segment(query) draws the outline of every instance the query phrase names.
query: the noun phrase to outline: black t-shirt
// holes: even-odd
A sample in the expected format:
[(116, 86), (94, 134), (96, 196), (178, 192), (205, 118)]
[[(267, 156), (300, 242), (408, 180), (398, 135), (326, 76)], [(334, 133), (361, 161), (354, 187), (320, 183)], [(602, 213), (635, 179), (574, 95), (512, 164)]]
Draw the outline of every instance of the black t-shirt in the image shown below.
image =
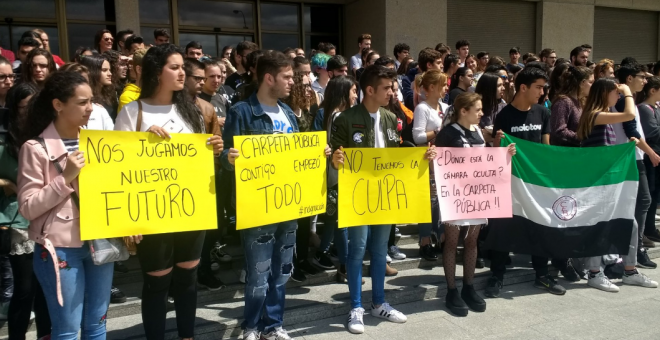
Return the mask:
[(208, 102), (213, 106), (218, 117), (226, 117), (227, 110), (226, 99), (219, 94), (209, 95), (203, 92), (202, 91), (199, 95), (200, 98)]
[(466, 91), (459, 87), (456, 87), (449, 92), (448, 102), (446, 102), (450, 105), (453, 105), (453, 103), (456, 97), (462, 93), (463, 93)]
[(236, 72), (231, 75), (225, 80), (225, 85), (227, 85), (230, 87), (234, 90), (242, 83), (242, 75), (238, 74), (238, 72)]
[(549, 122), (550, 116), (550, 112), (543, 105), (534, 104), (529, 111), (521, 111), (517, 109), (512, 105), (508, 103), (497, 115), (494, 124), (492, 136), (495, 137), (498, 130), (502, 130), (506, 134), (529, 141), (538, 143), (542, 143), (542, 135), (550, 134), (550, 126)]
[[(465, 147), (465, 143), (462, 137), (463, 136), (470, 146), (483, 145), (485, 142), (480, 135), (478, 131), (472, 131), (463, 127), (459, 124), (450, 124), (452, 125), (445, 126), (438, 134), (435, 140), (435, 145), (438, 147)], [(463, 133), (453, 126), (459, 126)]]

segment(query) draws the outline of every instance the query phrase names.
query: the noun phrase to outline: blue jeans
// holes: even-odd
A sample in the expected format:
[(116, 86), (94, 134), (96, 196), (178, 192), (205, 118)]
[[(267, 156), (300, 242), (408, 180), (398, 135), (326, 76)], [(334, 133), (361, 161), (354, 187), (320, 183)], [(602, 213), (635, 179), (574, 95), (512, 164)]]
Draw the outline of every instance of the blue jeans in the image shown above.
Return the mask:
[[(440, 225), (439, 221), (440, 219), (440, 211), (439, 204), (437, 196), (431, 196), (431, 201), (432, 223), (421, 223), (418, 225), (419, 229), (419, 240), (421, 241), (423, 238), (431, 236), (433, 230), (435, 230), (438, 237), (438, 240), (444, 229), (444, 225)], [(433, 187), (432, 190), (436, 190)]]
[(114, 264), (110, 263), (98, 266), (94, 264), (87, 244), (80, 248), (55, 248), (60, 268), (61, 289), (63, 300), (63, 306), (60, 306), (57, 300), (57, 283), (52, 260), (50, 256), (41, 245), (37, 244), (34, 251), (33, 264), (35, 274), (43, 290), (51, 319), (52, 327), (52, 339), (63, 340), (76, 340), (81, 329), (81, 340), (101, 340), (106, 339), (106, 317), (110, 299), (110, 293), (113, 275)]
[(338, 228), (338, 223), (335, 215), (334, 217), (324, 214), (320, 216), (324, 219), (324, 229), (320, 244), (320, 250), (324, 252), (328, 251), (330, 244), (333, 240), (337, 250), (339, 264), (346, 265), (348, 256), (348, 237), (347, 228)]
[(294, 220), (271, 225), (241, 230), (245, 258), (246, 270), (245, 301), (243, 329), (257, 330), (267, 333), (283, 325), (286, 284), (292, 272), (293, 266), (293, 255), (296, 239), (297, 220)]
[(349, 246), (347, 268), (347, 277), (350, 294), (352, 308), (362, 307), (361, 299), (362, 287), (362, 265), (367, 245), (371, 256), (371, 263), (370, 267), (372, 283), (372, 304), (379, 305), (385, 302), (384, 289), (387, 247), (391, 225), (377, 225), (375, 226), (362, 226), (346, 228), (348, 232)]

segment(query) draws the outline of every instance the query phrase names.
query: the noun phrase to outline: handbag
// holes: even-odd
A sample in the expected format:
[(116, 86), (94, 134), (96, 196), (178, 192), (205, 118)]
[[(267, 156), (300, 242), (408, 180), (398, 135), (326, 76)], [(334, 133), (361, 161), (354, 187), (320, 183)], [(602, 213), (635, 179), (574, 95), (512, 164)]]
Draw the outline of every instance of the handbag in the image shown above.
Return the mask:
[[(87, 241), (89, 246), (92, 259), (95, 265), (101, 265), (118, 261), (124, 261), (128, 259), (130, 255), (122, 238), (108, 238), (106, 239), (99, 239)], [(71, 198), (78, 209), (80, 209), (79, 202), (79, 198), (76, 192), (74, 190), (71, 194)], [(63, 174), (63, 169), (57, 160), (53, 158), (52, 162), (59, 174)], [(47, 151), (43, 138), (37, 137), (36, 139)]]

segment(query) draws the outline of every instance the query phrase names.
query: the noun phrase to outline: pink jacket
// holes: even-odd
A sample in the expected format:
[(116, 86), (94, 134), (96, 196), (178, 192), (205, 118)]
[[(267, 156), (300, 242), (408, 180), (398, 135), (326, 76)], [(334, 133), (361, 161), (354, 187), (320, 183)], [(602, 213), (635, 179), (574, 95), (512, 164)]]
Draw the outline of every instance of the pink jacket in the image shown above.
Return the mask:
[(18, 197), (20, 213), (27, 219), (31, 221), (29, 229), (29, 237), (37, 243), (44, 244), (44, 239), (48, 238), (54, 247), (82, 247), (83, 243), (80, 237), (80, 228), (79, 211), (71, 199), (70, 195), (74, 190), (78, 191), (78, 179), (74, 180), (70, 186), (66, 184), (63, 176), (58, 173), (52, 161), (57, 160), (64, 169), (67, 155), (66, 148), (52, 122), (40, 135), (46, 144), (46, 151), (36, 140), (29, 140), (20, 148), (17, 184), (19, 190)]

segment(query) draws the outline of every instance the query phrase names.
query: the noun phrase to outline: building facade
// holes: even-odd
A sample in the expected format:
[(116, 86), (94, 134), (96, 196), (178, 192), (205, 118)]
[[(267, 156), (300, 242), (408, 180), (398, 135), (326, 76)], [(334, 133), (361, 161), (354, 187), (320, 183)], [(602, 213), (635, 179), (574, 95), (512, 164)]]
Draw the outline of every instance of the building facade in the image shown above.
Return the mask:
[(391, 54), (395, 43), (406, 42), (411, 46), (413, 57), (422, 48), (444, 42), (451, 46), (459, 39), (470, 40), (472, 52), (486, 51), (506, 58), (510, 47), (517, 46), (524, 52), (536, 52), (548, 47), (556, 50), (559, 57), (567, 57), (571, 49), (584, 43), (594, 47), (591, 59), (596, 60), (607, 57), (619, 61), (626, 56), (632, 56), (645, 63), (659, 60), (660, 0), (328, 0), (324, 1), (200, 0), (0, 0), (0, 47), (15, 50), (17, 41), (25, 30), (38, 27), (49, 33), (52, 52), (68, 60), (79, 46), (92, 46), (95, 31), (104, 28), (114, 31), (131, 28), (151, 43), (154, 28), (169, 28), (173, 42), (182, 45), (194, 40), (201, 42), (205, 52), (217, 57), (225, 45), (234, 45), (243, 40), (253, 40), (266, 49), (283, 49), (287, 47), (301, 47), (309, 51), (322, 41), (334, 43), (340, 53), (347, 56), (357, 53), (357, 37), (363, 33), (373, 34), (372, 46), (383, 54)]

